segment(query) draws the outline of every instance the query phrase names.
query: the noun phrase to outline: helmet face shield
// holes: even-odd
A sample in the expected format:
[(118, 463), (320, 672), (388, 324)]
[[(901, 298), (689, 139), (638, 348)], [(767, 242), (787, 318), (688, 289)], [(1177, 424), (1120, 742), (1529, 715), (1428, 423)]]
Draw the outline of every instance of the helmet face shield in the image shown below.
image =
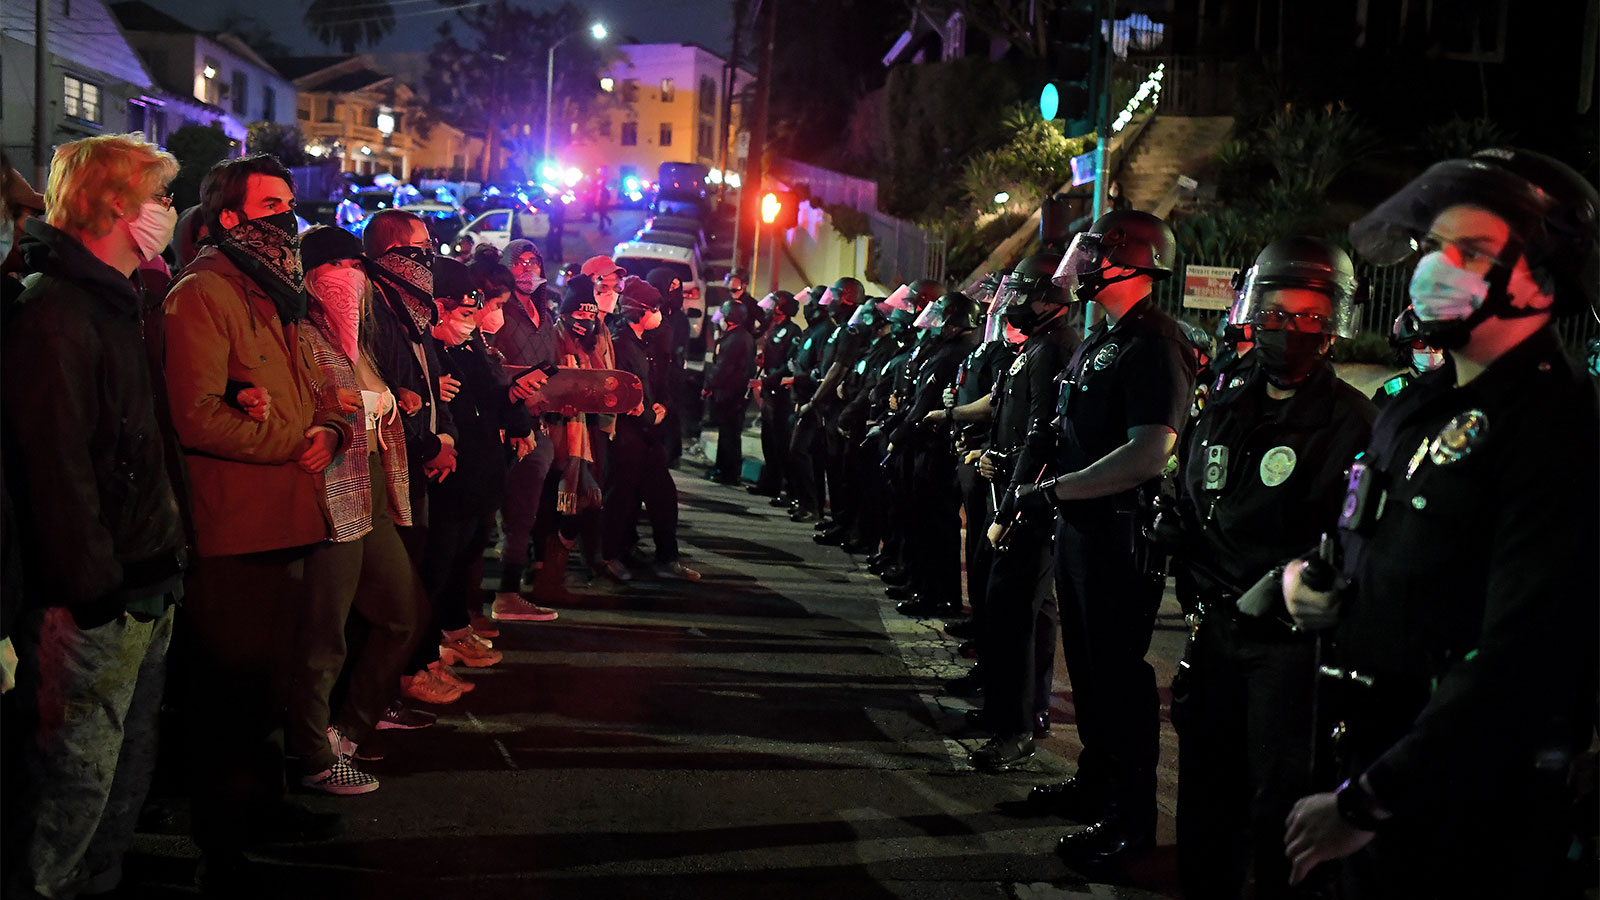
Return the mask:
[(1054, 284), (1072, 291), (1077, 287), (1081, 276), (1097, 271), (1101, 268), (1104, 257), (1100, 235), (1084, 232), (1075, 236), (1052, 279)]
[(909, 284), (902, 284), (889, 295), (885, 300), (881, 301), (881, 305), (891, 309), (913, 309), (912, 303), (910, 299), (911, 289)]
[[(1358, 253), (1377, 265), (1399, 264), (1417, 251), (1439, 213), (1453, 206), (1470, 206), (1482, 208), (1505, 220), (1515, 235), (1536, 234), (1542, 219), (1552, 210), (1553, 200), (1531, 182), (1508, 170), (1477, 159), (1458, 159), (1437, 163), (1351, 226), (1348, 233)], [(1512, 265), (1516, 260), (1501, 260)]]
[(931, 329), (939, 326), (943, 318), (944, 301), (941, 299), (927, 304), (914, 321), (912, 326), (917, 329)]
[[(1261, 266), (1253, 266), (1246, 273), (1242, 290), (1228, 317), (1230, 325), (1252, 325), (1265, 330), (1288, 330), (1331, 335), (1346, 338), (1354, 337), (1357, 331), (1355, 300), (1356, 282), (1352, 276), (1331, 276), (1326, 265), (1281, 263), (1275, 264), (1271, 274), (1264, 273)], [(1328, 297), (1332, 308), (1331, 315), (1288, 313), (1273, 298), (1280, 291), (1294, 289), (1312, 291)]]
[(838, 297), (834, 289), (830, 287), (825, 289), (819, 302), (819, 305), (825, 308), (835, 305), (838, 301)]
[(758, 302), (757, 307), (769, 315), (776, 311), (778, 299), (776, 293), (769, 293)]
[(857, 332), (874, 328), (880, 321), (876, 303), (870, 301), (858, 307), (848, 321), (846, 327)]

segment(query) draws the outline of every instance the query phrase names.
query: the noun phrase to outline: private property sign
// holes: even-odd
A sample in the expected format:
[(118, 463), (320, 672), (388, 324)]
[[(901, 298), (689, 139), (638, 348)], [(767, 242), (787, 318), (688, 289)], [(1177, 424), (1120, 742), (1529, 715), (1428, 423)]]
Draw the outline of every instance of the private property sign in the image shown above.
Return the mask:
[(1231, 267), (1188, 265), (1185, 269), (1183, 303), (1184, 308), (1224, 310), (1231, 309), (1235, 296), (1235, 290), (1232, 283), (1236, 270)]

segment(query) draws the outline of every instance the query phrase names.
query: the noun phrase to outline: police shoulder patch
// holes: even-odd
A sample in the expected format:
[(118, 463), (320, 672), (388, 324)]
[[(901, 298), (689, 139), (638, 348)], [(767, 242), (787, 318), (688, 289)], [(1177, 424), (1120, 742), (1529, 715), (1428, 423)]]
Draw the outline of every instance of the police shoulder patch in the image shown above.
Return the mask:
[(1263, 456), (1259, 468), (1260, 477), (1265, 486), (1274, 487), (1281, 485), (1290, 477), (1297, 463), (1297, 455), (1291, 446), (1281, 445), (1268, 450)]
[(1108, 343), (1099, 349), (1093, 360), (1093, 368), (1097, 371), (1104, 370), (1114, 363), (1120, 351), (1119, 345), (1115, 343)]
[(1010, 368), (1008, 373), (1011, 377), (1016, 375), (1027, 365), (1027, 354), (1023, 352), (1017, 355)]

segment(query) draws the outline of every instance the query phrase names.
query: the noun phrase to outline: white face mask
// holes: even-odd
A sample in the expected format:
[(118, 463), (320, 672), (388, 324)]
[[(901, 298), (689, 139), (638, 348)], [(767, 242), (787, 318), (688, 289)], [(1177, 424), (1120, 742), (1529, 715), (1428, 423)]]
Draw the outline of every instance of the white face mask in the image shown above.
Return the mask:
[(178, 219), (176, 211), (156, 201), (148, 200), (141, 205), (138, 215), (128, 221), (128, 227), (142, 258), (147, 260), (156, 258), (171, 242)]
[(487, 334), (495, 334), (503, 327), (505, 314), (503, 307), (485, 312), (479, 318), (479, 328)]
[(518, 291), (526, 295), (532, 295), (546, 281), (543, 277), (532, 271), (519, 272), (515, 277)]
[(1486, 278), (1458, 267), (1451, 262), (1442, 251), (1435, 251), (1427, 254), (1419, 261), (1409, 285), (1409, 291), (1416, 314), (1421, 321), (1427, 322), (1464, 320), (1480, 307), (1488, 296), (1489, 286)]
[(595, 296), (596, 302), (602, 313), (608, 315), (614, 312), (617, 301), (617, 295), (613, 287), (602, 283), (596, 285)]
[(1412, 366), (1418, 373), (1425, 373), (1436, 369), (1444, 364), (1444, 354), (1442, 350), (1417, 350), (1413, 349), (1411, 354), (1412, 358)]
[(355, 361), (359, 354), (359, 322), (361, 301), (366, 289), (366, 275), (361, 268), (330, 268), (318, 267), (306, 280), (307, 290), (323, 309), (329, 328), (335, 333), (328, 335), (349, 360)]

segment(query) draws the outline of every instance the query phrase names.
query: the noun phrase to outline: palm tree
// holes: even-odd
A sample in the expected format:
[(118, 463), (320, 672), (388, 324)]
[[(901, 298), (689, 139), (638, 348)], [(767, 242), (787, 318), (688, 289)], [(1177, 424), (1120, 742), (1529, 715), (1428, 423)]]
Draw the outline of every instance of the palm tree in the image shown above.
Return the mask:
[(395, 29), (395, 12), (390, 0), (309, 0), (303, 19), (306, 26), (319, 41), (330, 46), (336, 45), (345, 53), (352, 53), (361, 45), (375, 45)]

